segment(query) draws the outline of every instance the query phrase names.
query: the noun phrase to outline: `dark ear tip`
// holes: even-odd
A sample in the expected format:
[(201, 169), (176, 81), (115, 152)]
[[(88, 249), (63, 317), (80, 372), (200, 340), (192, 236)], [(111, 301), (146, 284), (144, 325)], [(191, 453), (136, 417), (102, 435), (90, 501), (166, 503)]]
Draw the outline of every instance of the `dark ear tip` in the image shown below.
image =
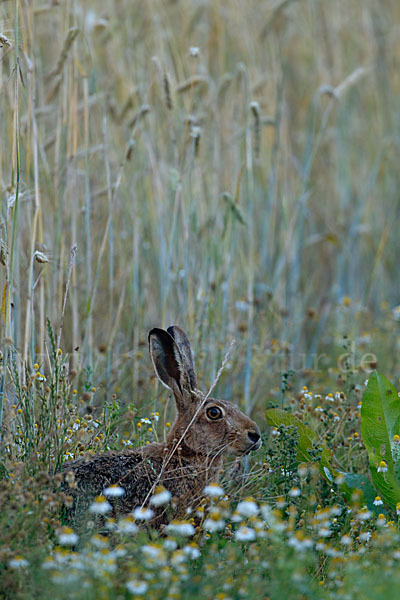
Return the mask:
[(149, 331), (148, 336), (148, 342), (150, 342), (151, 337), (154, 335), (159, 335), (160, 331), (164, 331), (159, 328), (153, 328)]
[(154, 328), (149, 331), (148, 336), (148, 341), (149, 345), (151, 343), (151, 339), (152, 337), (156, 337), (159, 339), (171, 339), (172, 337), (170, 333), (169, 333), (165, 330), (161, 328)]
[(175, 334), (174, 336), (175, 331), (183, 331), (183, 329), (176, 325), (172, 325), (167, 328), (167, 332), (175, 339)]

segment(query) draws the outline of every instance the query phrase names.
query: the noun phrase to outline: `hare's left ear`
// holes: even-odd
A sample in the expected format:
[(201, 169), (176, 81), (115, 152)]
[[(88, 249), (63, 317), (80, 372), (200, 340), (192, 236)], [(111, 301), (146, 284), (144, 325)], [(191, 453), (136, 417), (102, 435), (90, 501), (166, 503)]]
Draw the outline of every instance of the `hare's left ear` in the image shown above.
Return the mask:
[(171, 334), (162, 329), (154, 328), (149, 333), (148, 337), (150, 354), (157, 376), (164, 385), (173, 391), (177, 406), (178, 411), (184, 411), (188, 402), (191, 398), (191, 387), (190, 378), (186, 368), (185, 362), (178, 346)]
[(179, 349), (181, 356), (183, 360), (186, 372), (189, 378), (191, 389), (193, 390), (197, 389), (197, 378), (194, 363), (194, 359), (192, 350), (189, 339), (185, 331), (177, 325), (173, 325), (167, 329), (168, 333), (173, 337)]

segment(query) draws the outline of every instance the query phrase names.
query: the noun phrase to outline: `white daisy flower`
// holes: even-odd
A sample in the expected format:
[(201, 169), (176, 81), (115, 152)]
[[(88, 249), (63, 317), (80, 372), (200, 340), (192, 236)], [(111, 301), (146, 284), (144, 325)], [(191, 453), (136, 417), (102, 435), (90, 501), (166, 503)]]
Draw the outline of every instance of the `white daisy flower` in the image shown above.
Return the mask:
[(221, 519), (217, 519), (209, 518), (204, 521), (203, 526), (204, 529), (210, 532), (213, 532), (218, 531), (224, 529), (225, 525), (225, 521)]
[(161, 487), (156, 488), (155, 493), (150, 500), (150, 504), (157, 507), (157, 506), (161, 506), (167, 504), (170, 500), (172, 496), (170, 491), (166, 490), (164, 487), (160, 486)]
[(351, 537), (347, 535), (343, 535), (340, 540), (341, 544), (347, 546), (351, 545), (352, 541), (352, 539)]
[(288, 540), (288, 545), (301, 552), (306, 550), (312, 547), (313, 543), (311, 539), (304, 537), (304, 536), (301, 531), (299, 531)]
[(189, 558), (193, 560), (198, 558), (202, 555), (201, 554), (200, 550), (196, 544), (192, 543), (183, 547), (183, 551)]
[(191, 523), (183, 521), (172, 521), (165, 529), (170, 533), (174, 533), (178, 535), (186, 536), (190, 536), (194, 535), (195, 531), (194, 527)]
[(89, 511), (95, 514), (105, 514), (111, 510), (112, 510), (112, 506), (111, 505), (106, 499), (104, 496), (97, 496), (94, 500), (90, 506)]
[(137, 533), (138, 529), (138, 527), (135, 523), (133, 517), (134, 516), (129, 515), (121, 519), (118, 523), (118, 530), (122, 533), (133, 533), (131, 534)]
[(242, 526), (236, 531), (235, 536), (235, 538), (239, 541), (252, 541), (256, 538), (256, 534), (253, 528)]
[(78, 542), (79, 538), (79, 537), (71, 528), (67, 527), (63, 527), (59, 533), (58, 536), (58, 540), (61, 545), (74, 545)]
[(173, 566), (177, 566), (183, 563), (187, 560), (187, 556), (185, 555), (183, 551), (178, 549), (179, 550), (174, 551), (171, 557), (170, 561)]
[(132, 513), (134, 518), (138, 520), (148, 520), (152, 518), (155, 512), (151, 509), (143, 507), (138, 507), (134, 509)]
[(258, 512), (258, 507), (254, 500), (252, 498), (248, 498), (243, 501), (239, 502), (239, 503), (236, 510), (241, 515), (246, 517), (250, 517), (255, 516)]
[(126, 583), (126, 586), (129, 592), (135, 595), (144, 595), (146, 592), (148, 588), (148, 584), (146, 582), (137, 580), (131, 580)]
[(177, 542), (172, 538), (167, 538), (164, 543), (163, 545), (166, 550), (171, 551), (175, 550), (177, 547)]
[(203, 493), (211, 497), (219, 497), (223, 495), (224, 495), (224, 491), (222, 487), (215, 483), (210, 483), (203, 489)]
[(117, 484), (112, 484), (103, 491), (103, 495), (105, 496), (112, 497), (118, 497), (122, 496), (126, 493), (125, 492), (124, 488), (123, 488)]
[(12, 559), (8, 562), (9, 567), (12, 568), (17, 569), (27, 567), (29, 564), (29, 562), (21, 556), (17, 555)]

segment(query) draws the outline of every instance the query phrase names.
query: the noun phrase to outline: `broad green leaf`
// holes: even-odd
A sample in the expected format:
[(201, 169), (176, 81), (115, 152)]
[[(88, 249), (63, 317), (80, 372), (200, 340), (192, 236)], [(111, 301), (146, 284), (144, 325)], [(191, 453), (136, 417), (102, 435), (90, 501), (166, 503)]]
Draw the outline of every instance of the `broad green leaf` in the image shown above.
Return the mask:
[[(397, 392), (390, 382), (382, 374), (374, 373), (369, 379), (363, 398), (361, 412), (361, 430), (364, 443), (368, 453), (372, 480), (384, 500), (393, 507), (400, 501), (400, 442), (393, 439), (395, 435), (400, 435), (400, 401)], [(382, 460), (387, 466), (387, 471), (377, 471)]]

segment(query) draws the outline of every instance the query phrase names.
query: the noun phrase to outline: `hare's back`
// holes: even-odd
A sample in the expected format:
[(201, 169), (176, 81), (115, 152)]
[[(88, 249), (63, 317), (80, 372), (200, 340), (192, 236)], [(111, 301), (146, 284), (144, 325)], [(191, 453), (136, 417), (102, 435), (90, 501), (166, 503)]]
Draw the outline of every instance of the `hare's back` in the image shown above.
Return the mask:
[(83, 458), (66, 464), (63, 469), (63, 482), (62, 487), (67, 494), (71, 495), (74, 503), (74, 512), (86, 510), (96, 496), (102, 495), (105, 490), (113, 485), (117, 485), (123, 489), (123, 495), (114, 499), (108, 498), (117, 512), (128, 512), (140, 505), (145, 501), (161, 469), (162, 463), (161, 457), (149, 457), (140, 450), (121, 453), (112, 452), (96, 455), (87, 460)]

